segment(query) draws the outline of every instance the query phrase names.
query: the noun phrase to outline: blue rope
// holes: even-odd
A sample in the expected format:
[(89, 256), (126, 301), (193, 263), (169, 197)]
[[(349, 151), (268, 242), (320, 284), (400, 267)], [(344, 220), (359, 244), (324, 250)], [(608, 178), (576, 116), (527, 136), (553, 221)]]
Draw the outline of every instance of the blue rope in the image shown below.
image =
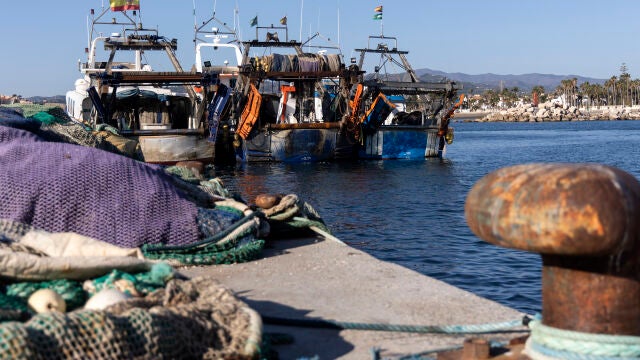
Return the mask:
[(262, 315), (263, 322), (268, 324), (290, 326), (321, 328), (344, 330), (358, 330), (381, 331), (423, 333), (456, 334), (476, 334), (502, 332), (514, 332), (513, 328), (523, 325), (523, 319), (496, 323), (464, 325), (428, 325), (424, 326), (416, 325), (409, 325), (387, 324), (364, 323), (342, 322), (330, 320), (306, 319), (295, 319), (281, 318)]
[(531, 351), (544, 355), (557, 358), (571, 360), (609, 360), (636, 359), (640, 358), (640, 336), (629, 336), (602, 334), (596, 334), (565, 330), (543, 325), (541, 321), (535, 320), (530, 323), (531, 333), (528, 345)]

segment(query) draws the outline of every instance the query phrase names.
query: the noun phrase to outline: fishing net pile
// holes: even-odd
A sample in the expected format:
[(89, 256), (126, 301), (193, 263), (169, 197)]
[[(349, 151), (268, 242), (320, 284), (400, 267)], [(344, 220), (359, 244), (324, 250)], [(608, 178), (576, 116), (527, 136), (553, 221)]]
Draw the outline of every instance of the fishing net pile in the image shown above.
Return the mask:
[[(276, 236), (307, 231), (329, 232), (312, 207), (294, 195), (280, 196), (271, 207), (258, 208), (229, 193), (218, 179), (205, 179), (186, 167), (162, 167), (143, 163), (122, 155), (103, 137), (68, 119), (57, 109), (49, 109), (26, 118), (14, 110), (0, 107), (0, 215), (0, 358), (249, 358), (257, 357), (261, 340), (260, 316), (211, 279), (181, 279), (171, 266), (224, 264), (249, 261), (260, 257), (268, 232)], [(29, 302), (42, 290), (52, 290), (67, 307), (62, 312), (40, 312)], [(109, 289), (128, 296), (98, 308), (88, 305)]]
[[(6, 170), (0, 173), (0, 197), (3, 201), (0, 207), (0, 218), (26, 224), (51, 233), (71, 232), (125, 248), (133, 248), (148, 245), (185, 246), (209, 239), (245, 217), (246, 205), (229, 201), (216, 205), (224, 196), (214, 197), (202, 187), (184, 181), (166, 172), (160, 167), (147, 164), (95, 148), (62, 142), (49, 141), (39, 135), (42, 127), (33, 132), (14, 127), (4, 126), (0, 120), (0, 166)], [(258, 242), (259, 219), (254, 217), (233, 240), (233, 245)], [(27, 119), (21, 127), (26, 128), (32, 126)], [(225, 244), (225, 250), (233, 247)]]
[[(160, 168), (100, 149), (101, 140), (76, 124), (55, 121), (47, 124), (51, 109), (26, 119), (13, 109), (0, 109), (0, 226), (0, 358), (255, 358), (261, 338), (259, 316), (225, 289), (210, 279), (179, 279), (168, 262), (158, 262), (153, 254), (146, 256), (145, 246), (180, 247), (176, 252), (166, 251), (165, 255), (173, 265), (201, 264), (231, 263), (252, 260), (259, 256), (264, 243), (260, 238), (261, 222), (246, 204), (226, 197), (222, 186), (215, 179), (193, 183)], [(53, 290), (65, 305), (64, 311), (39, 312), (30, 302), (41, 290)], [(126, 295), (115, 304), (100, 308), (86, 307), (109, 288)]]
[[(147, 273), (131, 274), (115, 271), (100, 278), (86, 280), (84, 284), (67, 280), (51, 281), (47, 283), (20, 283), (8, 285), (0, 297), (0, 358), (33, 359), (90, 358), (96, 359), (119, 358), (151, 359), (164, 358), (243, 359), (257, 358), (262, 337), (260, 316), (238, 299), (228, 290), (213, 281), (201, 277), (188, 280), (173, 277), (170, 271), (158, 271), (154, 268)], [(70, 312), (50, 311), (35, 314), (26, 304), (28, 298), (33, 298), (38, 288), (45, 287), (54, 289), (76, 303), (69, 302)], [(136, 292), (137, 297), (128, 295), (119, 301), (105, 302), (102, 307), (89, 306), (91, 299), (85, 303), (77, 300), (100, 288), (114, 287), (124, 281), (129, 281), (129, 291)], [(104, 293), (99, 292), (93, 297), (98, 298)]]
[[(23, 224), (51, 233), (69, 232), (124, 248), (139, 248), (146, 258), (170, 261), (175, 265), (201, 265), (240, 262), (254, 259), (259, 256), (271, 224), (276, 234), (289, 233), (296, 229), (321, 228), (327, 230), (321, 219), (313, 209), (294, 195), (285, 196), (275, 208), (258, 211), (241, 200), (233, 199), (217, 179), (204, 180), (184, 171), (147, 164), (100, 149), (103, 140), (98, 136), (93, 136), (80, 124), (70, 121), (62, 111), (56, 108), (25, 118), (9, 109), (0, 107), (0, 166), (7, 171), (0, 173), (0, 218), (16, 224)], [(81, 141), (82, 138), (95, 140)]]
[(20, 106), (8, 107), (4, 106), (0, 107), (0, 125), (8, 126), (30, 131), (46, 141), (70, 143), (99, 149), (140, 160), (144, 160), (138, 142), (118, 135), (117, 129), (104, 124), (94, 131), (85, 125), (71, 120), (69, 116), (60, 107), (49, 107), (32, 104), (25, 104)]
[(310, 53), (302, 55), (294, 55), (272, 54), (250, 59), (253, 68), (258, 71), (289, 72), (310, 72), (331, 71), (333, 72), (340, 71), (342, 67), (342, 63), (338, 54), (314, 54)]

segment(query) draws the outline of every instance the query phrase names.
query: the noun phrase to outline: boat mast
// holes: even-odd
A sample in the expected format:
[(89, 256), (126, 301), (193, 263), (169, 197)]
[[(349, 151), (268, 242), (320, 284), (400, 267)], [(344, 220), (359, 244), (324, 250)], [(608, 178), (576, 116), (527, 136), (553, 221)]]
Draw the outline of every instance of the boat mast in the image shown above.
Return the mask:
[(338, 39), (337, 44), (338, 42), (338, 47), (341, 48), (340, 29), (340, 11), (339, 2), (338, 0), (337, 17), (337, 33)]
[(300, 28), (299, 37), (300, 41), (302, 40), (302, 36), (303, 12), (304, 0), (301, 0), (300, 17)]

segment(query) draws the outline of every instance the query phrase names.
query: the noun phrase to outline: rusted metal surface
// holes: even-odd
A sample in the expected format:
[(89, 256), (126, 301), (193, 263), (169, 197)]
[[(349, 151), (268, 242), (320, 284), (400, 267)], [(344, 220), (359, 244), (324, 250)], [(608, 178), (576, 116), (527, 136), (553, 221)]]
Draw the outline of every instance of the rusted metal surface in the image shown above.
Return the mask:
[(640, 202), (640, 183), (631, 175), (615, 168), (596, 164), (526, 164), (497, 170), (478, 181), (469, 194), (465, 207), (467, 221), (472, 231), (484, 240), (497, 245), (534, 252), (541, 253), (543, 261), (542, 287), (543, 303), (543, 323), (556, 328), (594, 333), (622, 335), (640, 335)]
[(114, 79), (122, 83), (132, 84), (143, 83), (164, 83), (162, 84), (170, 83), (201, 84), (203, 80), (203, 74), (192, 72), (161, 72), (139, 71), (132, 71), (130, 72), (120, 72), (113, 75)]
[(488, 359), (490, 355), (490, 348), (489, 341), (485, 339), (477, 338), (469, 338), (464, 341), (462, 352), (462, 360), (477, 360)]
[(290, 124), (288, 123), (272, 124), (268, 124), (267, 128), (271, 130), (286, 130), (309, 129), (340, 129), (340, 123), (336, 122), (322, 122), (320, 123), (294, 123)]
[(457, 350), (442, 351), (435, 354), (436, 360), (484, 360), (488, 359), (495, 360), (527, 360), (531, 359), (527, 355), (523, 354), (524, 346), (528, 336), (511, 339), (508, 344), (501, 346), (492, 346), (487, 339), (471, 337), (464, 340), (462, 348)]
[[(619, 335), (640, 335), (640, 286), (636, 274), (620, 274), (613, 269), (609, 272), (601, 272), (609, 261), (615, 261), (614, 257), (588, 258), (565, 258), (554, 256), (543, 256), (542, 314), (544, 324), (553, 327), (591, 333)], [(594, 269), (582, 270), (590, 265), (594, 265)], [(638, 262), (638, 255), (633, 261)]]

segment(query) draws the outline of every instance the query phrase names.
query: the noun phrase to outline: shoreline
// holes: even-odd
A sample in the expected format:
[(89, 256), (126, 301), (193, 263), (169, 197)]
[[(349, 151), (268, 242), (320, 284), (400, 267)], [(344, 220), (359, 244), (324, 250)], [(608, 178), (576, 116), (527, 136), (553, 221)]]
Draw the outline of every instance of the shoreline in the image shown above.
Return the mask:
[(466, 111), (454, 113), (453, 122), (547, 122), (570, 121), (603, 121), (626, 120), (640, 120), (640, 105), (628, 106), (609, 106), (587, 107), (579, 107), (549, 103), (543, 103), (536, 107), (530, 104), (500, 110), (482, 111)]

